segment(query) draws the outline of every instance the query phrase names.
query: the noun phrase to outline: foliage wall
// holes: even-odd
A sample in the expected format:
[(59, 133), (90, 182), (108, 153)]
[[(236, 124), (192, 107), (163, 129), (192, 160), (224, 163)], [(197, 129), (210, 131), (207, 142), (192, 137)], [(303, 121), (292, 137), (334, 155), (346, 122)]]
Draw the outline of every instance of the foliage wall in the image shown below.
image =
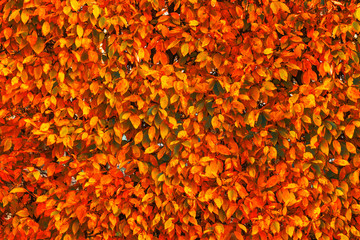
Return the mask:
[(358, 239), (360, 235), (360, 190), (359, 186), (360, 138), (360, 65), (360, 5), (354, 0), (279, 0), (167, 0), (0, 0), (0, 235), (7, 239), (241, 239)]

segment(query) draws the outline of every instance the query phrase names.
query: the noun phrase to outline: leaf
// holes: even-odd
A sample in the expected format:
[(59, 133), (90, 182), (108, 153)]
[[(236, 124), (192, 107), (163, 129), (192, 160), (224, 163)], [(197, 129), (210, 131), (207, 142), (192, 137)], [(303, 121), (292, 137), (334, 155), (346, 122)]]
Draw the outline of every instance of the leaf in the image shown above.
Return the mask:
[(9, 28), (5, 28), (4, 31), (4, 35), (7, 41), (11, 36), (12, 34), (12, 29), (8, 27)]
[(322, 140), (320, 144), (320, 149), (324, 154), (328, 156), (329, 155), (329, 151), (328, 142), (326, 140)]
[(221, 196), (218, 196), (218, 197), (214, 199), (214, 201), (216, 205), (219, 209), (221, 208), (223, 204), (223, 200)]
[(333, 141), (333, 146), (337, 153), (340, 154), (341, 152), (341, 144), (336, 140)]
[(350, 142), (346, 142), (346, 147), (347, 149), (350, 153), (354, 153), (355, 155), (356, 151), (356, 147)]
[(80, 206), (76, 208), (75, 212), (76, 216), (79, 220), (80, 224), (84, 223), (86, 215), (87, 210), (85, 206), (81, 205)]
[(196, 20), (190, 20), (189, 22), (189, 26), (196, 26), (200, 23)]
[(279, 73), (282, 80), (287, 81), (288, 77), (288, 75), (287, 71), (283, 68), (281, 68), (280, 70), (279, 68)]
[(21, 210), (16, 213), (16, 215), (17, 215), (24, 218), (28, 216), (29, 216), (29, 214), (28, 209), (25, 208)]
[(169, 103), (168, 98), (166, 95), (160, 98), (160, 105), (164, 110), (168, 105), (168, 101)]
[(140, 118), (136, 115), (131, 115), (130, 118), (130, 120), (135, 129), (138, 129), (139, 125), (140, 127), (141, 122)]
[(339, 166), (347, 166), (351, 164), (347, 161), (343, 159), (335, 159), (334, 161), (334, 165), (335, 164)]
[(9, 138), (7, 138), (4, 143), (4, 152), (5, 152), (11, 149), (12, 145), (12, 140)]
[(357, 8), (354, 14), (355, 18), (360, 21), (360, 8)]
[(51, 29), (49, 28), (51, 28), (49, 22), (45, 21), (42, 26), (42, 34), (45, 36), (47, 36), (50, 32)]
[(204, 51), (202, 52), (200, 52), (197, 56), (195, 61), (198, 62), (202, 62), (206, 60), (208, 56), (208, 52)]
[(213, 57), (213, 62), (215, 67), (218, 69), (221, 67), (222, 61), (222, 56), (220, 54), (216, 53)]
[(146, 147), (145, 154), (150, 154), (154, 152), (158, 149), (159, 149), (159, 146), (157, 145), (153, 145), (151, 146), (147, 148)]
[(277, 89), (275, 85), (271, 82), (269, 81), (265, 81), (264, 83), (263, 81), (263, 86), (265, 89), (266, 90), (271, 90), (269, 91), (276, 90)]
[(77, 25), (76, 28), (77, 34), (80, 39), (83, 35), (84, 33), (84, 31), (81, 25)]
[(98, 18), (100, 14), (100, 10), (99, 6), (95, 5), (93, 7), (93, 14), (97, 20), (97, 18)]
[(135, 135), (134, 139), (135, 145), (139, 144), (142, 140), (143, 138), (143, 133), (144, 132), (140, 131)]
[(189, 47), (188, 43), (183, 43), (181, 46), (181, 53), (184, 57), (185, 56), (189, 53)]
[(160, 134), (163, 140), (164, 139), (165, 139), (168, 134), (169, 130), (168, 126), (163, 122), (160, 124)]
[(13, 189), (9, 192), (12, 193), (20, 193), (27, 192), (27, 190), (26, 189), (21, 187), (18, 187)]
[(42, 195), (42, 196), (37, 197), (36, 202), (41, 202), (39, 203), (44, 202), (49, 198), (45, 195)]
[(98, 120), (99, 120), (97, 116), (95, 116), (91, 118), (90, 123), (90, 127), (93, 128), (97, 125)]
[(50, 123), (42, 123), (40, 127), (40, 131), (45, 132), (47, 132), (48, 131), (50, 127)]
[(29, 14), (27, 10), (23, 10), (21, 14), (21, 21), (25, 24), (26, 24), (29, 18)]
[(45, 43), (44, 42), (41, 38), (37, 38), (37, 40), (35, 44), (36, 45), (31, 46), (35, 53), (38, 54), (42, 53), (45, 47)]
[(80, 5), (77, 0), (70, 0), (70, 4), (72, 8), (74, 11), (78, 11), (80, 9)]
[(269, 54), (272, 54), (273, 53), (273, 49), (271, 48), (267, 48), (262, 52), (267, 55)]
[(351, 124), (348, 124), (345, 129), (345, 135), (351, 139), (353, 138), (354, 133), (355, 129), (355, 125)]

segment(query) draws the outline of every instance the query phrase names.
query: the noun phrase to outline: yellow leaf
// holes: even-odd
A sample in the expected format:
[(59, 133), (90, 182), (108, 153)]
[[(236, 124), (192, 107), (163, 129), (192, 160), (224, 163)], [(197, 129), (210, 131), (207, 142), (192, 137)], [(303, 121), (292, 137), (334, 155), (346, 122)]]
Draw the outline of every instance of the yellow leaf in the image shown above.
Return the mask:
[(139, 59), (143, 59), (145, 55), (145, 52), (143, 48), (140, 48), (138, 52), (138, 55)]
[(37, 202), (45, 202), (46, 201), (48, 197), (45, 195), (41, 195), (43, 196), (39, 196), (36, 201)]
[(54, 134), (50, 134), (49, 136), (48, 134), (47, 141), (47, 145), (51, 145), (55, 143), (56, 141), (56, 135)]
[(349, 98), (350, 99), (355, 102), (360, 98), (360, 91), (357, 89), (353, 87), (349, 87), (347, 90), (347, 95)]
[(4, 143), (4, 152), (5, 152), (11, 149), (12, 145), (12, 140), (8, 138), (7, 138)]
[(21, 14), (21, 19), (24, 24), (26, 24), (29, 18), (29, 15), (27, 11), (25, 9)]
[(131, 115), (130, 118), (130, 120), (135, 129), (136, 129), (140, 126), (141, 122), (140, 118), (136, 115)]
[(96, 116), (95, 116), (91, 118), (90, 123), (90, 127), (92, 127), (92, 128), (96, 126), (98, 121), (98, 117)]
[(335, 159), (334, 162), (334, 164), (341, 166), (347, 166), (351, 164), (346, 160), (342, 159), (341, 159)]
[(280, 70), (279, 68), (279, 72), (281, 79), (284, 79), (282, 80), (287, 81), (288, 77), (288, 75), (287, 71), (283, 68), (281, 68)]
[(45, 37), (50, 31), (50, 26), (49, 22), (44, 22), (42, 26), (42, 33)]
[(136, 145), (142, 141), (143, 137), (143, 132), (141, 131), (137, 133), (134, 138), (134, 141)]
[(10, 193), (19, 193), (26, 192), (28, 191), (24, 188), (20, 187), (16, 188), (15, 188), (10, 191)]
[(68, 133), (68, 127), (67, 126), (63, 126), (60, 131), (60, 137), (63, 137), (67, 135)]
[(340, 233), (338, 236), (340, 236), (340, 240), (349, 240), (349, 238), (345, 235)]
[(165, 223), (165, 229), (169, 229), (170, 227), (170, 229), (174, 228), (174, 226), (173, 222), (172, 222), (174, 218), (169, 218)]
[(351, 124), (350, 124), (346, 126), (345, 131), (346, 136), (348, 136), (351, 140), (353, 137), (355, 129), (355, 125)]
[(190, 20), (189, 22), (189, 26), (196, 26), (200, 23), (196, 20)]
[(274, 53), (273, 52), (273, 49), (271, 48), (266, 48), (263, 53), (267, 55), (270, 54)]
[(311, 108), (316, 106), (316, 102), (315, 97), (313, 94), (310, 94), (306, 96), (301, 99), (304, 104), (304, 107), (307, 108)]
[(169, 128), (163, 121), (160, 125), (160, 134), (163, 140), (164, 139), (165, 139), (168, 134), (169, 130)]
[(263, 81), (263, 86), (265, 89), (266, 90), (271, 90), (269, 91), (273, 90), (276, 90), (277, 89), (273, 83), (269, 81), (265, 81), (264, 83)]
[(214, 201), (218, 208), (220, 209), (223, 204), (223, 200), (221, 196), (219, 196), (215, 199), (214, 200)]
[(152, 199), (154, 198), (154, 194), (152, 193), (148, 193), (142, 198), (142, 202), (147, 202)]
[(100, 14), (100, 10), (99, 6), (95, 5), (93, 7), (93, 14), (97, 20), (97, 18), (98, 18)]
[(290, 9), (289, 8), (286, 4), (282, 2), (278, 2), (280, 6), (280, 10), (281, 9), (286, 12), (290, 13)]
[(48, 131), (49, 127), (50, 127), (50, 123), (42, 123), (40, 127), (40, 131), (44, 132)]
[(325, 72), (330, 73), (330, 67), (329, 63), (325, 61), (323, 64), (324, 70)]
[(161, 79), (161, 84), (162, 88), (169, 89), (169, 88), (173, 88), (174, 86), (173, 82), (173, 78), (168, 76), (162, 76)]
[(147, 148), (146, 147), (145, 154), (150, 154), (156, 151), (159, 147), (158, 145), (153, 145), (151, 146)]
[(356, 8), (355, 14), (354, 14), (356, 19), (360, 21), (360, 8), (358, 8), (357, 10)]
[(80, 6), (77, 0), (70, 0), (71, 8), (72, 6), (73, 10), (78, 11), (80, 8)]
[(76, 27), (77, 35), (81, 38), (83, 35), (84, 31), (81, 25), (77, 25)]
[(26, 208), (24, 209), (19, 211), (15, 214), (21, 217), (25, 217), (29, 216), (28, 208), (27, 210)]
[(165, 96), (161, 97), (160, 101), (160, 105), (164, 110), (168, 105), (168, 98), (166, 94)]
[(189, 51), (189, 47), (188, 43), (183, 43), (181, 47), (181, 52), (183, 56), (186, 56), (187, 55)]
[(197, 56), (195, 61), (198, 62), (202, 62), (206, 60), (208, 56), (208, 52), (204, 51), (200, 52)]

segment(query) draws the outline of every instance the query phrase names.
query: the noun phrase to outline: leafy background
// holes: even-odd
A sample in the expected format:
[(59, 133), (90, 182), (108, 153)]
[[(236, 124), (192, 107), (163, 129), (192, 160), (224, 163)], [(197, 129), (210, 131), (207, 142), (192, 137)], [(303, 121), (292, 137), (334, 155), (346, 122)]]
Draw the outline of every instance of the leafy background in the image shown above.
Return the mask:
[(249, 0), (242, 1), (160, 0), (115, 0), (111, 1), (65, 0), (1, 0), (0, 5), (0, 139), (0, 235), (7, 239), (294, 239), (356, 239), (360, 237), (359, 140), (360, 133), (359, 106), (360, 90), (359, 51), (360, 11), (358, 1), (310, 0), (289, 1)]

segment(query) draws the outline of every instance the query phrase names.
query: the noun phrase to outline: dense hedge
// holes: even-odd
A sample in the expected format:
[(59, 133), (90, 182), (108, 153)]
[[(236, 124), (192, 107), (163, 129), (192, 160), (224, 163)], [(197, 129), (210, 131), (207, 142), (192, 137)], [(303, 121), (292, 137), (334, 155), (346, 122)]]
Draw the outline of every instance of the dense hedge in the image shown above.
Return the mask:
[(358, 239), (360, 235), (360, 191), (359, 187), (360, 145), (360, 75), (359, 56), (360, 6), (357, 1), (311, 0), (272, 1), (268, 0), (102, 0), (1, 0), (0, 8), (0, 235), (7, 239), (225, 239)]

